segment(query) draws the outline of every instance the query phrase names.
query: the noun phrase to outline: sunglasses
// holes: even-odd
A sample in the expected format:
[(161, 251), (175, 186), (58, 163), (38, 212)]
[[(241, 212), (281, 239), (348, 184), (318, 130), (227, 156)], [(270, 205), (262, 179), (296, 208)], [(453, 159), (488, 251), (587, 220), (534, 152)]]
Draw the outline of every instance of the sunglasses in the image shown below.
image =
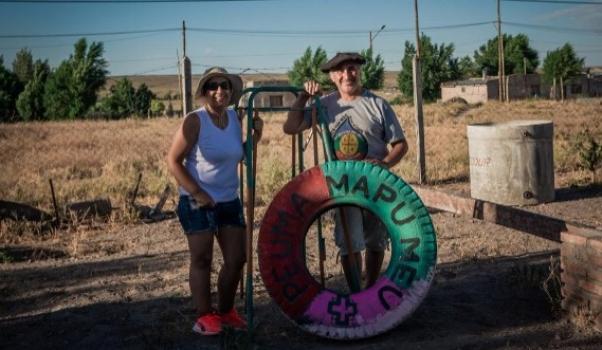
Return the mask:
[(230, 90), (230, 83), (227, 81), (224, 81), (220, 82), (209, 82), (205, 84), (205, 90), (212, 91), (217, 90), (220, 86), (222, 89), (223, 90)]

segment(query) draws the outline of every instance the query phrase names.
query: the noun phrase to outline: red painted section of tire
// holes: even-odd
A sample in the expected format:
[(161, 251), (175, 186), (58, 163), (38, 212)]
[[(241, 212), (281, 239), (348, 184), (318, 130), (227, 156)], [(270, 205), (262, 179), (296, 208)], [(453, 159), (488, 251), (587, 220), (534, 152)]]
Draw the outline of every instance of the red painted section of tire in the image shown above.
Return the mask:
[(299, 321), (312, 301), (321, 290), (321, 287), (310, 274), (305, 264), (304, 247), (305, 236), (309, 219), (330, 203), (329, 192), (323, 173), (319, 167), (314, 167), (302, 173), (282, 188), (271, 203), (267, 210), (262, 222), (258, 239), (258, 256), (260, 272), (267, 290), (280, 307), (291, 319)]

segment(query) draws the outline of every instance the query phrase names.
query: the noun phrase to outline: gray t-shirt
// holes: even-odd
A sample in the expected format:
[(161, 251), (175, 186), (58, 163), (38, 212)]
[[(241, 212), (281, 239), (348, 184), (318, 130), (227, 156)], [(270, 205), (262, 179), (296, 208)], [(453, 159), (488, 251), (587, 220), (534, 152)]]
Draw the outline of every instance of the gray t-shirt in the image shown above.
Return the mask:
[[(340, 94), (336, 91), (321, 98), (321, 105), (326, 111), (330, 131), (333, 137), (335, 152), (338, 159), (355, 159), (360, 160), (367, 157), (382, 160), (388, 152), (386, 145), (406, 139), (401, 126), (391, 106), (383, 99), (364, 89), (361, 96), (351, 101), (340, 100)], [(311, 123), (310, 113), (306, 112), (305, 117), (308, 123)]]

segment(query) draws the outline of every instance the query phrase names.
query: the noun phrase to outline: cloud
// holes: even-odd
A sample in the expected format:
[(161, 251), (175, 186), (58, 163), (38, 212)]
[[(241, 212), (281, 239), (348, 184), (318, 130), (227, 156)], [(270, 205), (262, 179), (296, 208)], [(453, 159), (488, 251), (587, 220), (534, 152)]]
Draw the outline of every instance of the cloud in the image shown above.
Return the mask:
[(574, 25), (578, 25), (579, 28), (588, 29), (602, 30), (602, 8), (598, 5), (585, 5), (581, 6), (576, 6), (554, 11), (538, 16), (536, 20), (543, 22), (555, 22), (555, 24), (563, 23), (562, 25), (570, 24)]

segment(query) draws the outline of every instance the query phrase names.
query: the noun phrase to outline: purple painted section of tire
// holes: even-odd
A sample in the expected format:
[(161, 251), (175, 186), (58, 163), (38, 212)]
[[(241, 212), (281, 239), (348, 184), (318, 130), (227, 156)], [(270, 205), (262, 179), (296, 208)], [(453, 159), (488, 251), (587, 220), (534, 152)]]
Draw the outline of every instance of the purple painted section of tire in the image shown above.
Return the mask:
[(403, 302), (403, 291), (385, 276), (382, 276), (374, 286), (358, 293), (342, 297), (328, 290), (323, 290), (313, 301), (304, 315), (307, 319), (313, 322), (327, 326), (339, 326), (356, 327), (375, 322), (378, 318), (389, 310), (396, 308)]

